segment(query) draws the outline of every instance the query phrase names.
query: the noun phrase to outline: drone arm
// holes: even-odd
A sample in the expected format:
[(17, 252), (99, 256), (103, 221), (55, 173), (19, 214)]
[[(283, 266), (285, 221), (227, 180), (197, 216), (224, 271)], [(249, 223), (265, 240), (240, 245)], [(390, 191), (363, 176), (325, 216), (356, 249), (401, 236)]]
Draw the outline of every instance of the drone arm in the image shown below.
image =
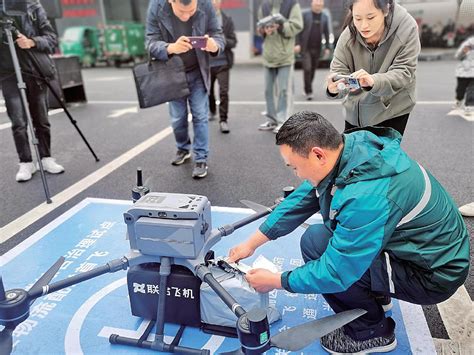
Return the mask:
[(42, 287), (31, 292), (29, 292), (29, 299), (33, 300), (37, 298), (65, 288), (82, 282), (96, 277), (108, 273), (112, 273), (121, 270), (126, 270), (129, 266), (127, 258), (123, 257), (121, 259), (117, 259), (110, 261), (106, 264), (95, 268), (89, 271), (78, 274)]
[(200, 279), (208, 284), (222, 300), (235, 315), (239, 317), (246, 313), (243, 307), (239, 305), (237, 301), (232, 297), (228, 291), (224, 289), (220, 283), (214, 278), (211, 272), (207, 267), (203, 265), (199, 265), (196, 269), (196, 274)]
[(263, 211), (255, 213), (234, 223), (223, 226), (219, 228), (220, 234), (222, 236), (226, 236), (232, 233), (237, 229), (238, 229), (259, 219), (271, 213), (278, 204), (276, 204)]

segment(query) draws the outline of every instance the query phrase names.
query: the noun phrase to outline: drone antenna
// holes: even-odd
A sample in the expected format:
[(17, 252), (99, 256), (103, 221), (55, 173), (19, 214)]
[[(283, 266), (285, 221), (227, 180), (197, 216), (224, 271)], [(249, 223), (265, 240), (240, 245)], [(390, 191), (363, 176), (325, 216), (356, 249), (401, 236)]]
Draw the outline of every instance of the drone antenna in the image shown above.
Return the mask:
[(0, 302), (6, 300), (5, 291), (3, 281), (1, 275), (0, 277)]
[(139, 168), (137, 168), (137, 187), (142, 187), (143, 185), (142, 174), (142, 170), (139, 166)]
[(149, 187), (143, 186), (143, 183), (142, 168), (140, 167), (137, 168), (137, 173), (136, 177), (137, 177), (136, 181), (136, 185), (132, 189), (132, 200), (134, 204), (137, 201), (143, 196), (149, 193), (150, 191)]

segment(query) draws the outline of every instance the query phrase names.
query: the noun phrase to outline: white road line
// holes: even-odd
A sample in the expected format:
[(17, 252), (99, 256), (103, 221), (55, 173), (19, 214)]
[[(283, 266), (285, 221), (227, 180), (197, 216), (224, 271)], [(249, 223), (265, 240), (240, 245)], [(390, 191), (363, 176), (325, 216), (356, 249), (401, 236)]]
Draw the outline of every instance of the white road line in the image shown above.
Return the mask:
[[(48, 112), (49, 117), (50, 116), (63, 112), (65, 111), (62, 109), (55, 109)], [(9, 123), (0, 124), (0, 131), (2, 130), (11, 128), (11, 122), (7, 122)], [(2, 112), (1, 108), (0, 107), (0, 112)]]
[[(341, 100), (328, 100), (326, 101), (295, 101), (293, 105), (341, 105)], [(91, 104), (113, 105), (124, 104), (124, 105), (137, 104), (137, 101), (129, 100), (125, 101), (103, 100), (98, 101), (94, 100), (95, 101), (87, 101)], [(232, 105), (240, 105), (244, 106), (261, 105), (265, 105), (265, 101), (230, 101), (229, 104)], [(415, 104), (420, 105), (453, 105), (455, 101), (419, 101)]]
[(456, 293), (447, 300), (437, 305), (439, 311), (444, 324), (450, 339), (456, 341), (461, 341), (473, 337), (472, 330), (474, 327), (474, 304), (464, 286), (461, 286), (456, 292)]
[(56, 208), (68, 201), (106, 176), (144, 151), (165, 138), (172, 133), (172, 128), (168, 127), (131, 149), (104, 166), (56, 195), (52, 197), (52, 203), (48, 204), (44, 202), (0, 229), (0, 244), (10, 239), (19, 232), (44, 216)]
[(11, 126), (11, 122), (7, 122), (9, 123), (0, 124), (0, 131), (6, 129), (11, 128), (12, 124)]

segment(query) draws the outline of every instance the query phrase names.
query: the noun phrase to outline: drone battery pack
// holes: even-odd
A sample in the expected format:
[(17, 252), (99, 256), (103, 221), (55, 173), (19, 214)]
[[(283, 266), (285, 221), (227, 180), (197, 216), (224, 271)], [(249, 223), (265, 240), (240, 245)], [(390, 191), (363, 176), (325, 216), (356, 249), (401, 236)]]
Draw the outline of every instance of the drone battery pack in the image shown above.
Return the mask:
[[(167, 280), (165, 322), (196, 327), (200, 327), (201, 323), (200, 304), (200, 292), (201, 280), (194, 275), (191, 271), (183, 266), (177, 265), (172, 265), (170, 274)], [(161, 296), (163, 292), (159, 289), (160, 277), (159, 273), (160, 267), (160, 263), (148, 263), (131, 267), (127, 273), (127, 282), (132, 314), (139, 317), (156, 320), (156, 316), (158, 300)]]

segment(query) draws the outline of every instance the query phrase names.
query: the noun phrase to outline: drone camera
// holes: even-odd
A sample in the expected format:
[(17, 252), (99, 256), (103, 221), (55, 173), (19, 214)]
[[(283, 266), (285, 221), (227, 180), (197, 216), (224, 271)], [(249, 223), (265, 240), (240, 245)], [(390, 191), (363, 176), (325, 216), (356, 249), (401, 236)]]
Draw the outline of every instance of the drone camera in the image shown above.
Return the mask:
[(211, 231), (211, 218), (210, 203), (205, 196), (181, 194), (149, 193), (138, 200), (124, 215), (131, 248), (137, 250), (146, 255), (193, 259), (198, 256)]

